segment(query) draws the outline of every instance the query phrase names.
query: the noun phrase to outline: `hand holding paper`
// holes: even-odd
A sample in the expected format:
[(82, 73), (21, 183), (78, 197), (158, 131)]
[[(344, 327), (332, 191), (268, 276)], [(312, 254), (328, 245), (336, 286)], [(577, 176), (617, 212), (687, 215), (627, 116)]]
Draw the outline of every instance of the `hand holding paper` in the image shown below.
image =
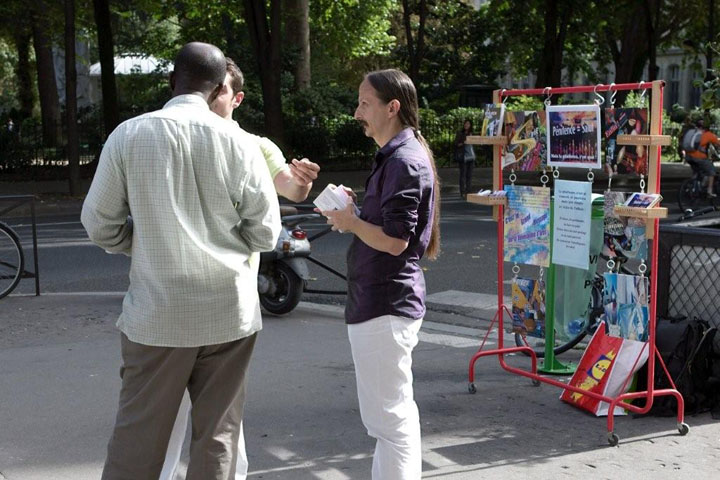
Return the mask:
[[(328, 184), (324, 190), (318, 196), (313, 202), (321, 212), (325, 212), (335, 210), (342, 210), (346, 208), (348, 204), (348, 202), (353, 203), (354, 207), (354, 211), (356, 215), (360, 214), (359, 210), (354, 204), (354, 203), (355, 195), (352, 190), (342, 185), (336, 186), (333, 184)], [(352, 196), (352, 198), (348, 193), (349, 191)]]
[[(353, 192), (342, 185), (337, 186), (329, 184), (314, 201), (314, 203), (322, 214), (328, 218), (327, 223), (332, 226), (332, 230), (342, 233), (346, 231), (351, 231), (352, 225), (361, 213), (353, 201), (355, 196)], [(348, 190), (352, 195), (352, 197), (348, 194)]]

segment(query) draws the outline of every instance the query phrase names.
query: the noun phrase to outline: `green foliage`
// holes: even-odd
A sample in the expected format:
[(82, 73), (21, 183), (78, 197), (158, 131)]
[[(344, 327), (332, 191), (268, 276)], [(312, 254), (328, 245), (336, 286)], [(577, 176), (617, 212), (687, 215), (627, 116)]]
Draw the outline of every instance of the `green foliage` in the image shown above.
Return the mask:
[(631, 91), (627, 96), (623, 105), (625, 109), (626, 108), (648, 108), (649, 104), (649, 93), (644, 95), (635, 91)]
[(519, 95), (509, 97), (506, 103), (506, 108), (510, 110), (517, 111), (543, 110), (545, 108), (542, 97), (536, 96)]
[(451, 110), (444, 114), (440, 115), (435, 111), (431, 109), (420, 109), (420, 125), (422, 133), (430, 145), (435, 157), (436, 162), (439, 166), (452, 164), (453, 160), (454, 143), (455, 135), (462, 127), (466, 119), (470, 119), (473, 125), (473, 131), (476, 132), (480, 130), (483, 117), (483, 109), (460, 107)]
[(130, 75), (120, 75), (116, 76), (120, 114), (121, 119), (126, 119), (143, 113), (160, 109), (171, 98), (171, 92), (166, 74), (132, 74)]
[(17, 53), (7, 40), (0, 38), (0, 113), (2, 113), (18, 107), (17, 98), (17, 83), (15, 79), (14, 70), (17, 63)]
[(395, 41), (395, 37), (389, 34), (391, 15), (397, 10), (399, 2), (388, 0), (315, 0), (310, 3), (310, 22), (312, 48), (323, 50), (323, 57), (335, 58), (339, 66), (349, 60), (363, 57), (388, 55)]

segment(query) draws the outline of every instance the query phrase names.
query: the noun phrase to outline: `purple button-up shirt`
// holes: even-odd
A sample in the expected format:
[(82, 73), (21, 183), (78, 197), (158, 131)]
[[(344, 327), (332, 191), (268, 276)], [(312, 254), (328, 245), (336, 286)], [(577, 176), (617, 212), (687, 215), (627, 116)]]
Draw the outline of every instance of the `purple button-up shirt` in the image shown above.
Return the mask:
[(376, 153), (371, 173), (366, 182), (366, 191), (360, 218), (375, 225), (381, 226), (385, 234), (409, 241), (408, 247), (398, 256), (376, 250), (355, 236), (347, 254), (348, 274), (348, 297), (345, 312), (346, 322), (350, 324), (363, 322), (384, 315), (393, 315), (414, 319), (422, 318), (425, 313), (425, 279), (419, 263), (429, 243), (432, 224), (434, 175), (430, 161), (424, 148), (415, 137), (412, 129), (406, 128), (392, 139)]

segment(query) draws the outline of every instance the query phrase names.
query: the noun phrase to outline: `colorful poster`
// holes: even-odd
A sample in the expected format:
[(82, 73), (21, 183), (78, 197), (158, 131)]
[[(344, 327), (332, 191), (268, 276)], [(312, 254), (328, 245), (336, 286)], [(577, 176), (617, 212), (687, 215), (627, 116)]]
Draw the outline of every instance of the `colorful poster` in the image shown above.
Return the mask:
[(616, 191), (605, 191), (604, 196), (604, 240), (602, 252), (606, 257), (612, 258), (620, 256), (635, 259), (647, 259), (648, 246), (646, 236), (646, 228), (643, 220), (639, 218), (621, 217), (614, 213), (614, 205), (623, 205), (625, 201), (625, 193)]
[(550, 254), (549, 245), (549, 223), (550, 189), (546, 187), (518, 186), (509, 185), (505, 187), (507, 193), (508, 205), (504, 218), (504, 261), (548, 267)]
[(594, 168), (601, 168), (600, 153), (601, 140), (600, 129), (600, 111), (598, 105), (562, 105), (562, 106), (547, 106), (547, 129), (548, 165), (559, 167)]
[(626, 339), (644, 342), (648, 340), (648, 329), (649, 309), (648, 300), (649, 296), (648, 277), (610, 273), (604, 273), (603, 307), (609, 335)]
[(561, 180), (555, 180), (555, 195), (553, 217), (553, 247), (552, 262), (557, 265), (563, 265), (587, 270), (589, 266), (589, 257), (591, 222), (591, 183)]
[(503, 119), (505, 108), (505, 104), (499, 104), (497, 105), (491, 104), (486, 105), (483, 119), (481, 135), (486, 136), (493, 136), (500, 135), (503, 124)]
[(505, 112), (504, 129), (505, 134), (508, 139), (508, 144), (505, 148), (505, 152), (503, 156), (502, 167), (512, 165), (513, 169), (521, 171), (540, 171), (546, 164), (546, 139), (545, 116), (543, 112), (531, 111), (521, 111), (517, 112), (510, 111)]
[(608, 174), (640, 174), (647, 175), (647, 148), (643, 146), (625, 145), (617, 145), (616, 141), (617, 135), (635, 135), (648, 133), (648, 109), (634, 108), (620, 109), (610, 108), (604, 110), (603, 121), (603, 137), (606, 143), (605, 152), (605, 169)]
[(512, 323), (514, 332), (542, 338), (544, 338), (545, 320), (545, 281), (518, 277), (513, 280), (512, 287)]

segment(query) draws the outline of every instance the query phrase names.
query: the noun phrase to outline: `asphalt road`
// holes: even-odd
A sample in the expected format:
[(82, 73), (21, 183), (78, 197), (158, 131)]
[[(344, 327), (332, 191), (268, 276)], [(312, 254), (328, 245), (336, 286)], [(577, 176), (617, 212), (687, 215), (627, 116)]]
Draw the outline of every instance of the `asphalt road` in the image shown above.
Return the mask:
[[(442, 254), (437, 261), (423, 261), (428, 293), (433, 293), (451, 290), (485, 293), (495, 293), (496, 252), (495, 247), (496, 225), (492, 220), (490, 208), (468, 204), (455, 193), (448, 193), (443, 200), (441, 210)], [(78, 214), (40, 216), (37, 225), (41, 292), (105, 292), (122, 291), (127, 288), (130, 259), (121, 255), (110, 255), (90, 242), (80, 222)], [(352, 236), (335, 233), (331, 233), (313, 242), (313, 256), (338, 271), (345, 272), (345, 254)], [(311, 266), (312, 289), (344, 289), (344, 281), (315, 266)], [(19, 234), (25, 250), (26, 264), (32, 265), (31, 223), (27, 218), (18, 219), (12, 218), (8, 222)], [(23, 280), (14, 293), (31, 293), (34, 288), (33, 280)], [(304, 225), (310, 234), (321, 231), (326, 226), (320, 221)], [(326, 299), (316, 295), (308, 297), (321, 302), (339, 303), (342, 297)]]

